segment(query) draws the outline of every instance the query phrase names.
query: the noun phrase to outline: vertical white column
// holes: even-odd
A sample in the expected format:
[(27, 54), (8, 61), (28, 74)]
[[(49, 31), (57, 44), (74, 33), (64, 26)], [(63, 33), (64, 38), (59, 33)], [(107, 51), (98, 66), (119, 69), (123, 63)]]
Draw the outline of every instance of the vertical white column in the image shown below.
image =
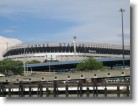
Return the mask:
[(74, 47), (74, 60), (76, 60), (76, 36), (73, 37), (74, 41), (73, 39)]

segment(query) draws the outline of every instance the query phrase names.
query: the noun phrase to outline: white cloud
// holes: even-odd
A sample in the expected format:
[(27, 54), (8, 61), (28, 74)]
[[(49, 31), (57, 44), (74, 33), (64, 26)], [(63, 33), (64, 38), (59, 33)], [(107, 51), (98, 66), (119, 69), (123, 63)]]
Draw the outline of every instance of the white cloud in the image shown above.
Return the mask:
[(4, 28), (3, 33), (11, 33), (16, 32), (12, 29), (5, 29)]
[[(119, 12), (118, 11), (121, 7), (126, 9), (124, 20), (124, 27), (125, 33), (129, 34), (130, 32), (130, 25), (129, 21), (130, 15), (130, 1), (124, 0), (0, 0), (0, 15), (8, 18), (13, 19), (17, 18), (19, 13), (22, 14), (29, 14), (33, 17), (38, 18), (48, 18), (56, 20), (64, 20), (78, 23), (78, 25), (74, 26), (73, 26), (67, 30), (63, 31), (64, 32), (50, 34), (50, 35), (55, 36), (66, 36), (68, 39), (71, 35), (75, 35), (79, 36), (80, 40), (87, 40), (95, 42), (106, 42), (111, 41), (116, 42), (120, 42), (120, 39), (116, 35), (121, 33), (121, 17)], [(124, 43), (129, 44), (129, 39)]]

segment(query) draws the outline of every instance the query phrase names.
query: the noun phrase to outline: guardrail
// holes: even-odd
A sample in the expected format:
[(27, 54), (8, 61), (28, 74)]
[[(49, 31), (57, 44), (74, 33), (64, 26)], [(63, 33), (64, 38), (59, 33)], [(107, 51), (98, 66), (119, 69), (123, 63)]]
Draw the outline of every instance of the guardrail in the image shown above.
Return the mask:
[(38, 95), (38, 97), (43, 97), (41, 96), (46, 95), (46, 97), (50, 97), (48, 96), (53, 95), (53, 97), (58, 97), (58, 95), (63, 94), (65, 94), (67, 98), (69, 94), (76, 94), (80, 97), (82, 97), (83, 94), (85, 94), (88, 96), (90, 95), (88, 94), (93, 94), (93, 97), (98, 97), (99, 94), (104, 94), (106, 98), (108, 93), (116, 93), (119, 98), (121, 93), (125, 93), (127, 98), (128, 97), (130, 96), (130, 83), (128, 82), (120, 82), (111, 83), (103, 82), (99, 82), (95, 79), (91, 82), (85, 82), (85, 83), (81, 80), (77, 82), (62, 82), (54, 81), (50, 83), (51, 82), (42, 81), (34, 82), (36, 83), (30, 82), (26, 82), (12, 83), (0, 83), (0, 97), (6, 97), (4, 96), (12, 97), (12, 95), (18, 95), (15, 97), (24, 97), (25, 95), (29, 95), (29, 97), (32, 97), (34, 95)]

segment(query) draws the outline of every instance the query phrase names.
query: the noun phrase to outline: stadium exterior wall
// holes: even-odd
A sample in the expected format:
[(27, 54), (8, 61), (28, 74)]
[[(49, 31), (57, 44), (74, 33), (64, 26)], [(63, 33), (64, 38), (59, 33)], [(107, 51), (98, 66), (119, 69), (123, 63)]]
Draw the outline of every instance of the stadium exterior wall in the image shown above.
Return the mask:
[[(86, 58), (91, 56), (99, 58), (110, 57), (118, 57), (118, 58), (123, 56), (122, 53), (123, 53), (122, 46), (105, 44), (86, 43), (76, 43), (76, 54), (74, 51), (74, 45), (71, 41), (70, 43), (46, 43), (28, 44), (22, 44), (11, 47), (6, 50), (3, 54), (4, 59), (10, 59), (24, 61), (38, 60), (42, 62), (46, 61), (47, 59), (48, 61), (50, 60), (67, 61), (82, 60)], [(125, 52), (124, 50), (125, 56), (126, 57), (130, 57), (130, 46), (125, 46)]]

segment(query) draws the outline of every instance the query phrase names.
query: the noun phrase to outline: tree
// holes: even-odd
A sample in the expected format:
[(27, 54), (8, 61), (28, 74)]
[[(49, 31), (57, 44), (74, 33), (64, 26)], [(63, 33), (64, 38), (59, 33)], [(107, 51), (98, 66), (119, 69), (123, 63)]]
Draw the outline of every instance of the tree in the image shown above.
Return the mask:
[(96, 59), (92, 58), (88, 58), (90, 59), (84, 60), (80, 63), (77, 65), (77, 71), (81, 71), (90, 70), (98, 70), (103, 68), (103, 63), (101, 62), (96, 61)]
[(20, 61), (16, 61), (8, 59), (6, 60), (0, 61), (0, 72), (6, 75), (13, 73), (14, 74), (22, 74), (23, 72), (23, 63)]
[(33, 61), (28, 61), (27, 64), (33, 64), (40, 63), (42, 62), (35, 60), (31, 60)]

